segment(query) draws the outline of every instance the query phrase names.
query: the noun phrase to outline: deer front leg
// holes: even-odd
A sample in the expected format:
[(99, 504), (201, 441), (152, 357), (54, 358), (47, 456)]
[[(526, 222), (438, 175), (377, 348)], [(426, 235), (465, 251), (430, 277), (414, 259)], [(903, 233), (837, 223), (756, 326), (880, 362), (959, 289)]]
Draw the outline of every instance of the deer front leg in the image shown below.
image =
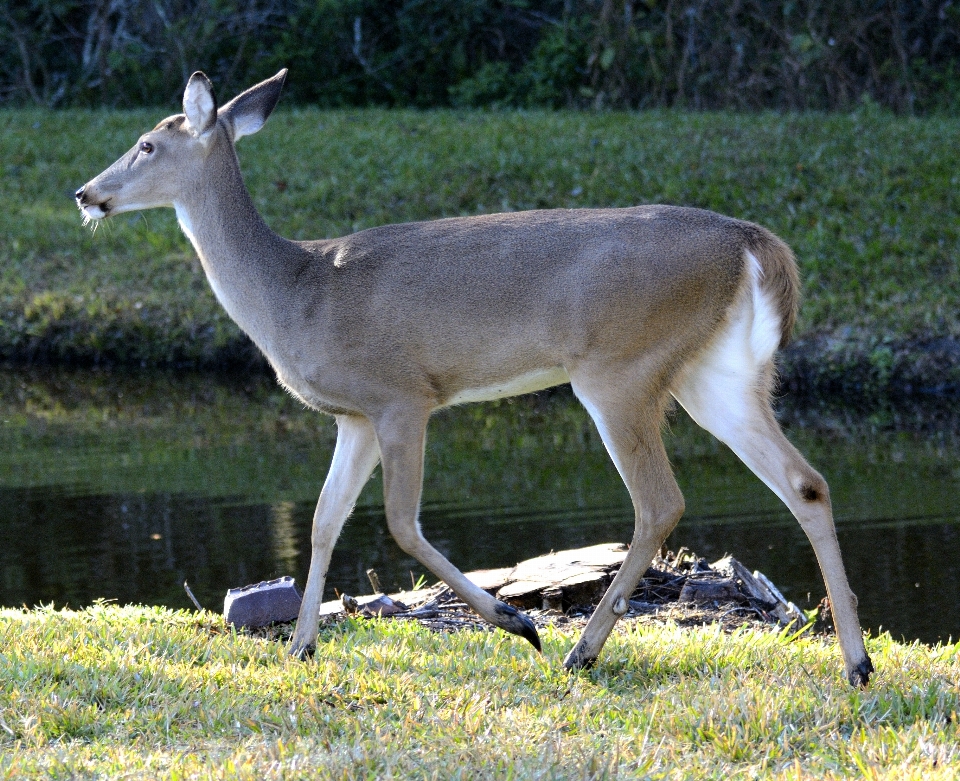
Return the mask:
[(376, 430), (382, 459), (385, 507), (389, 530), (399, 546), (447, 584), (459, 597), (489, 623), (526, 639), (540, 652), (541, 644), (533, 622), (520, 611), (492, 597), (468, 579), (423, 537), (418, 521), (419, 505), (421, 495), (426, 422), (430, 411), (417, 408), (392, 411), (377, 422)]
[(332, 461), (315, 512), (312, 530), (312, 553), (308, 577), (296, 627), (289, 649), (291, 655), (302, 658), (313, 652), (318, 632), (319, 614), (325, 580), (334, 545), (346, 520), (379, 459), (379, 452), (373, 426), (366, 418), (340, 415), (337, 419), (338, 433)]

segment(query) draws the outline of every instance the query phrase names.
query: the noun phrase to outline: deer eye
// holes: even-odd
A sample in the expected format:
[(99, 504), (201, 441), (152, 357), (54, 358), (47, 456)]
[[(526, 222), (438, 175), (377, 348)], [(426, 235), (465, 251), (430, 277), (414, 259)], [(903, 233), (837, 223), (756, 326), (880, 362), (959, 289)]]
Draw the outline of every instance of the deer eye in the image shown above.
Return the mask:
[(143, 153), (148, 154), (152, 153), (154, 150), (154, 146), (149, 142), (145, 141), (140, 143), (140, 149)]

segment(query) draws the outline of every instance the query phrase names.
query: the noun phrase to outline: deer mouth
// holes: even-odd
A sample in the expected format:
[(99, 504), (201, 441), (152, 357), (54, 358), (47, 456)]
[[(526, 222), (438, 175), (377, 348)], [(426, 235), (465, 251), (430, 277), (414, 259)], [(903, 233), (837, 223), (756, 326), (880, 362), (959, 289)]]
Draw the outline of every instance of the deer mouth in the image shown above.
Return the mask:
[(99, 203), (92, 203), (86, 188), (82, 188), (75, 193), (75, 200), (85, 220), (85, 221), (102, 219), (108, 214), (111, 208), (108, 198)]
[(81, 205), (80, 210), (84, 218), (88, 220), (98, 220), (106, 217), (109, 211), (109, 205), (106, 203), (103, 204), (95, 205)]

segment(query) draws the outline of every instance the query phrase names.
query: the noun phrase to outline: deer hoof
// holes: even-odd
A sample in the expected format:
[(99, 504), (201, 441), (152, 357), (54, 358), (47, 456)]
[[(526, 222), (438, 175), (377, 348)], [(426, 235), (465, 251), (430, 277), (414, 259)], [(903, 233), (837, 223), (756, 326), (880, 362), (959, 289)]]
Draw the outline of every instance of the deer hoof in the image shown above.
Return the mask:
[(500, 602), (495, 609), (499, 619), (497, 625), (506, 631), (521, 636), (533, 645), (537, 652), (542, 652), (541, 643), (534, 624), (530, 618), (523, 613), (512, 607)]
[(570, 652), (564, 661), (564, 666), (568, 671), (573, 672), (579, 670), (584, 670), (592, 668), (595, 664), (597, 660), (597, 656), (588, 654), (578, 643)]
[(870, 674), (874, 672), (875, 669), (869, 657), (865, 657), (848, 675), (848, 680), (852, 686), (860, 688), (866, 688), (868, 684)]
[(288, 648), (288, 654), (297, 660), (304, 661), (313, 657), (315, 652), (315, 645), (311, 642), (306, 643), (298, 641), (294, 638), (291, 642)]

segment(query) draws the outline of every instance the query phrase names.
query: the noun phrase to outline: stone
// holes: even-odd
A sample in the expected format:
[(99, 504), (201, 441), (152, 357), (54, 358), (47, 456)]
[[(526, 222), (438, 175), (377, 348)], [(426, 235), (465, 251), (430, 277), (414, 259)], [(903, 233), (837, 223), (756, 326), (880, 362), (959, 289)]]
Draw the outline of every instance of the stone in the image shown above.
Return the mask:
[(224, 616), (227, 622), (239, 627), (254, 628), (266, 626), (270, 624), (291, 621), (297, 618), (302, 600), (302, 596), (292, 577), (286, 576), (277, 579), (228, 590), (224, 603)]

